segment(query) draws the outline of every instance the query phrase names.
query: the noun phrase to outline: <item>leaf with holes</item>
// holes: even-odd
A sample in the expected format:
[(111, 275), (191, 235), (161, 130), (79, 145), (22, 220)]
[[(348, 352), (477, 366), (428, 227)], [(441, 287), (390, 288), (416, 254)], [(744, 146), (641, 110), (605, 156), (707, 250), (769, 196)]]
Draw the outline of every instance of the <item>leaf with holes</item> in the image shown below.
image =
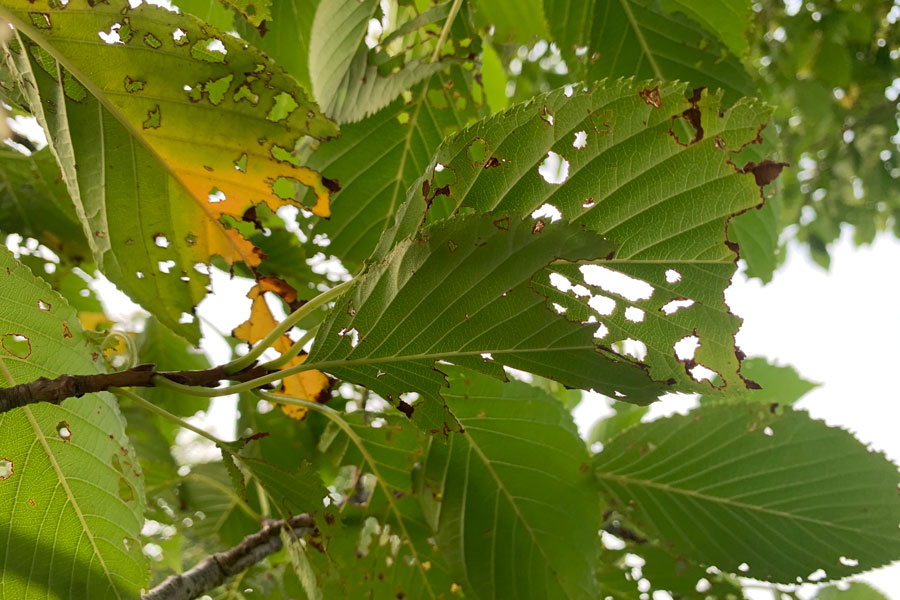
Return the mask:
[(881, 455), (868, 450), (849, 433), (812, 419), (806, 413), (755, 404), (705, 406), (685, 416), (680, 415), (633, 427), (608, 444), (595, 460), (594, 471), (610, 509), (619, 512), (666, 546), (703, 565), (754, 578), (791, 584), (800, 579), (840, 578), (885, 564), (900, 556), (900, 500), (897, 496), (898, 468)]
[(370, 597), (378, 599), (413, 598), (448, 598), (452, 583), (445, 561), (431, 538), (434, 532), (423, 514), (415, 478), (422, 458), (424, 436), (400, 416), (377, 417), (357, 412), (343, 415), (347, 429), (330, 426), (321, 439), (319, 448), (334, 467), (339, 468), (339, 476), (332, 485), (340, 495), (342, 528), (333, 535), (329, 548), (330, 564), (315, 553), (310, 554), (325, 598), (357, 598)]
[[(135, 598), (147, 578), (146, 562), (138, 540), (143, 523), (144, 489), (140, 469), (125, 433), (125, 423), (111, 394), (93, 394), (66, 400), (60, 406), (44, 403), (0, 413), (0, 541), (0, 564), (4, 564), (0, 593), (5, 598), (58, 597)], [(99, 359), (94, 360), (76, 315), (66, 302), (4, 250), (0, 250), (0, 294), (4, 308), (0, 321), (0, 377), (3, 387), (62, 374), (97, 374)]]
[[(726, 307), (723, 295), (735, 270), (736, 251), (727, 244), (726, 227), (733, 216), (763, 203), (759, 184), (768, 180), (732, 163), (733, 153), (756, 141), (770, 111), (765, 105), (744, 99), (720, 113), (719, 97), (702, 92), (684, 98), (684, 84), (621, 81), (600, 83), (589, 89), (557, 90), (483, 121), (444, 141), (423, 177), (410, 188), (406, 204), (399, 210), (396, 228), (385, 235), (373, 258), (380, 261), (397, 240), (413, 235), (421, 227), (459, 210), (511, 211), (523, 217), (533, 213), (559, 216), (604, 236), (616, 249), (610, 256), (551, 266), (533, 278), (533, 289), (555, 303), (569, 321), (594, 324), (598, 343), (609, 352), (632, 356), (648, 366), (653, 380), (676, 383), (683, 390), (714, 391), (704, 378), (719, 374), (721, 389), (744, 387), (734, 341), (740, 322)], [(679, 139), (672, 127), (682, 121), (694, 131), (690, 139)], [(608, 383), (604, 393), (619, 398), (632, 393)], [(770, 177), (780, 170), (779, 164), (762, 163), (773, 168)]]
[(576, 75), (589, 81), (609, 77), (632, 77), (687, 81), (694, 86), (706, 86), (725, 90), (725, 99), (730, 104), (741, 96), (754, 95), (755, 88), (748, 74), (737, 57), (730, 53), (717, 39), (683, 14), (695, 17), (702, 14), (704, 26), (717, 29), (724, 23), (728, 24), (727, 41), (737, 48), (746, 47), (746, 40), (732, 29), (744, 25), (744, 19), (734, 21), (732, 14), (743, 14), (749, 7), (745, 0), (731, 0), (694, 6), (692, 0), (544, 0), (544, 8), (552, 35), (567, 63)]
[(214, 255), (255, 266), (261, 260), (250, 243), (218, 220), (225, 214), (240, 218), (249, 207), (264, 202), (275, 208), (292, 195), (291, 181), (315, 189), (313, 212), (328, 217), (329, 183), (309, 168), (293, 165), (290, 153), (303, 136), (326, 137), (337, 133), (333, 124), (324, 118), (295, 82), (259, 53), (231, 36), (220, 34), (189, 15), (177, 15), (145, 3), (133, 9), (123, 0), (92, 4), (85, 0), (73, 0), (65, 5), (52, 1), (3, 0), (0, 11), (18, 30), (9, 47), (10, 60), (49, 138), (100, 268), (124, 291), (175, 330), (196, 343), (199, 334), (197, 322), (189, 322), (194, 305), (204, 296), (207, 278), (193, 268)]
[(804, 379), (792, 366), (781, 366), (774, 364), (763, 357), (752, 357), (742, 361), (742, 373), (751, 380), (758, 384), (760, 389), (750, 389), (735, 391), (725, 395), (702, 395), (699, 399), (699, 403), (724, 401), (735, 402), (756, 402), (792, 405), (820, 385)]
[(443, 395), (466, 432), (452, 435), (448, 443), (432, 438), (423, 470), (432, 494), (442, 499), (435, 515), (438, 544), (451, 566), (456, 581), (479, 598), (545, 599), (596, 598), (594, 570), (599, 548), (599, 518), (587, 451), (567, 411), (558, 401), (540, 389), (518, 382), (504, 383), (488, 376), (455, 369), (449, 372), (450, 389)]
[[(317, 221), (311, 232), (311, 239), (318, 240), (317, 236), (328, 236), (327, 252), (339, 256), (346, 267), (352, 271), (369, 256), (405, 198), (406, 190), (424, 171), (432, 155), (446, 135), (457, 131), (483, 112), (475, 100), (474, 85), (471, 75), (461, 67), (451, 66), (443, 72), (429, 76), (408, 95), (360, 122), (343, 126), (340, 138), (323, 143), (309, 156), (308, 165), (329, 178), (340, 182), (342, 189), (335, 195), (332, 205), (334, 219)], [(310, 249), (319, 250), (314, 241)]]
[[(446, 433), (460, 428), (440, 397), (445, 381), (440, 362), (468, 367), (505, 379), (503, 365), (526, 370), (573, 387), (603, 391), (608, 394), (620, 389), (634, 402), (652, 402), (668, 385), (651, 380), (640, 364), (602, 348), (593, 337), (597, 327), (569, 321), (549, 304), (547, 297), (533, 288), (532, 276), (552, 262), (591, 260), (610, 255), (613, 246), (599, 235), (584, 230), (583, 226), (564, 223), (546, 224), (504, 213), (458, 216), (439, 223), (398, 244), (380, 263), (372, 266), (336, 304), (329, 318), (322, 324), (308, 359), (316, 368), (364, 386), (388, 399), (426, 431)], [(422, 396), (413, 406), (400, 397), (408, 391)]]

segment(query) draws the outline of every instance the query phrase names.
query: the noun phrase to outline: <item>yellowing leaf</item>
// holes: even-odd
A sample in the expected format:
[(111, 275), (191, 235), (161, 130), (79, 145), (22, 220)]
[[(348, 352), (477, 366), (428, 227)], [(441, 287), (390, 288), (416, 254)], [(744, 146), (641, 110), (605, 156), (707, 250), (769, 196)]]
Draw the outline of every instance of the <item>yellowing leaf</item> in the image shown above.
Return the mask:
[[(279, 279), (271, 277), (261, 278), (246, 296), (252, 300), (250, 317), (246, 321), (233, 330), (233, 336), (252, 345), (260, 341), (273, 329), (277, 326), (278, 322), (267, 305), (264, 294), (268, 292), (278, 293), (281, 298), (289, 303), (296, 300), (296, 291)], [(282, 390), (278, 394), (316, 402), (326, 402), (330, 397), (328, 393), (332, 384), (331, 379), (321, 371), (312, 370), (293, 375), (282, 380)], [(293, 418), (300, 420), (306, 416), (307, 409), (295, 406), (281, 405), (282, 411)], [(282, 354), (288, 351), (294, 342), (285, 334), (273, 344), (273, 348)], [(286, 369), (300, 364), (306, 359), (306, 354), (302, 353), (287, 363), (282, 369)]]
[[(196, 343), (200, 330), (190, 314), (205, 294), (208, 279), (193, 268), (217, 254), (230, 263), (260, 264), (261, 254), (236, 231), (223, 224), (221, 217), (240, 219), (248, 209), (263, 202), (273, 209), (293, 201), (295, 185), (309, 186), (314, 195), (309, 207), (317, 216), (330, 217), (329, 197), (338, 186), (309, 168), (297, 165), (292, 153), (305, 135), (321, 139), (337, 134), (336, 125), (325, 118), (296, 82), (258, 51), (192, 17), (144, 4), (132, 9), (126, 0), (103, 2), (76, 0), (63, 4), (50, 0), (0, 0), (0, 15), (14, 24), (17, 33), (9, 45), (10, 64), (49, 140), (99, 267), (117, 286), (172, 328)], [(40, 28), (32, 18), (41, 15)]]

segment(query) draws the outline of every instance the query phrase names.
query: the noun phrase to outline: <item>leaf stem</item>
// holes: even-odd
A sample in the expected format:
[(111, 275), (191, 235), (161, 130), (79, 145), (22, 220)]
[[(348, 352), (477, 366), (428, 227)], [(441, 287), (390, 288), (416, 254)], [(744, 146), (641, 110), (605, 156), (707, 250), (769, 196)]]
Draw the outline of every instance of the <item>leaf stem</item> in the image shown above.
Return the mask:
[(462, 0), (455, 0), (451, 7), (444, 25), (441, 31), (439, 39), (431, 58), (430, 62), (434, 63), (438, 60), (441, 50), (445, 44), (454, 20), (462, 4)]
[(312, 299), (286, 317), (281, 323), (270, 331), (268, 335), (264, 338), (246, 354), (224, 365), (226, 372), (231, 373), (239, 372), (253, 364), (255, 360), (298, 322), (319, 307), (341, 295), (355, 282), (351, 279), (336, 286)]
[(314, 338), (319, 328), (317, 324), (291, 345), (290, 349), (279, 357), (261, 365), (266, 369), (271, 370), (280, 369), (292, 359), (296, 357), (303, 349), (303, 348), (310, 340)]
[(144, 399), (133, 392), (124, 388), (112, 387), (108, 390), (116, 394), (124, 396), (148, 410), (157, 414), (195, 433), (220, 446), (228, 446), (228, 443), (218, 438), (206, 431), (194, 426), (183, 419)]

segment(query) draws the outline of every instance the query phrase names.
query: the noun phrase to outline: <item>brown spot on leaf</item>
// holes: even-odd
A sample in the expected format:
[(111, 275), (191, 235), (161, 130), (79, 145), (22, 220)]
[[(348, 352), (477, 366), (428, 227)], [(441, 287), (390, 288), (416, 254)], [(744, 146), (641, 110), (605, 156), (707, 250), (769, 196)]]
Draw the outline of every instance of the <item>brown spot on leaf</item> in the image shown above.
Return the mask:
[(505, 159), (500, 159), (492, 155), (486, 162), (484, 168), (485, 170), (495, 168), (500, 166), (507, 161), (503, 160)]
[(398, 400), (397, 404), (397, 408), (408, 418), (412, 418), (414, 411), (414, 407), (407, 403), (402, 400)]
[(458, 249), (459, 245), (453, 240), (448, 240), (448, 247), (450, 252), (453, 253)]
[(63, 329), (63, 337), (66, 338), (72, 338), (73, 336), (68, 325), (68, 322), (64, 320), (62, 323)]
[(28, 504), (33, 507), (36, 506), (36, 503), (34, 499), (33, 498), (29, 498), (28, 500)]
[(533, 234), (537, 234), (542, 232), (546, 224), (543, 220), (537, 220), (534, 225), (531, 232)]
[(38, 299), (37, 303), (39, 310), (44, 311), (50, 311), (51, 309), (51, 304), (43, 300), (39, 299)]
[(655, 108), (661, 108), (662, 104), (661, 96), (659, 91), (659, 87), (657, 86), (651, 89), (644, 89), (639, 91), (638, 95), (646, 104)]
[(124, 477), (120, 477), (118, 484), (118, 494), (121, 500), (125, 502), (130, 502), (134, 500), (134, 492), (131, 486), (128, 482)]
[(499, 229), (504, 231), (509, 230), (510, 223), (510, 219), (508, 216), (497, 220), (493, 221), (494, 226)]
[(778, 177), (784, 167), (789, 166), (789, 164), (784, 162), (775, 162), (767, 159), (757, 163), (752, 161), (747, 163), (740, 171), (742, 173), (752, 173), (758, 186), (763, 187), (771, 182)]

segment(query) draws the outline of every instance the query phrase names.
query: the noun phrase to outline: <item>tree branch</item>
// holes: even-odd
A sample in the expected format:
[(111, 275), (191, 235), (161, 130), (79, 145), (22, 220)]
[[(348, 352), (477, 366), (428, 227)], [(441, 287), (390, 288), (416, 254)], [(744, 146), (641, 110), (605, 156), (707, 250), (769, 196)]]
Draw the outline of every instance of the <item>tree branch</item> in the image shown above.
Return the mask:
[(279, 534), (284, 529), (290, 530), (294, 535), (301, 536), (315, 531), (313, 519), (306, 514), (293, 517), (287, 520), (268, 521), (260, 531), (246, 537), (236, 546), (224, 552), (214, 554), (205, 558), (192, 568), (182, 574), (171, 576), (142, 596), (142, 600), (192, 600), (225, 583), (227, 579), (240, 573), (268, 556), (281, 550), (283, 544)]
[(30, 404), (43, 402), (58, 404), (68, 397), (79, 397), (88, 393), (105, 391), (112, 387), (154, 387), (154, 377), (160, 376), (183, 385), (206, 387), (214, 387), (224, 380), (243, 382), (269, 374), (269, 369), (260, 365), (253, 365), (235, 373), (229, 374), (224, 365), (202, 370), (195, 370), (163, 372), (155, 370), (155, 365), (145, 364), (124, 371), (86, 375), (62, 375), (54, 379), (40, 378), (27, 383), (0, 389), (0, 414)]

